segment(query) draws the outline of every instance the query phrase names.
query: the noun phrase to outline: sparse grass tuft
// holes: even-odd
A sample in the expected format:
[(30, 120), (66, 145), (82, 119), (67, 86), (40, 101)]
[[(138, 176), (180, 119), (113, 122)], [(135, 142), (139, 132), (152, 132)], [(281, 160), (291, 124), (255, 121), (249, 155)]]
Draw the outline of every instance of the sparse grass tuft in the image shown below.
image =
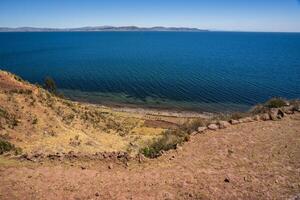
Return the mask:
[(189, 140), (189, 135), (185, 132), (179, 129), (175, 130), (169, 130), (165, 131), (162, 137), (156, 140), (150, 145), (146, 147), (141, 149), (140, 152), (141, 153), (145, 156), (149, 158), (155, 158), (160, 156), (162, 152), (163, 151), (167, 151), (171, 149), (174, 149), (178, 146), (176, 145), (180, 145)]
[(250, 112), (252, 114), (259, 114), (268, 112), (271, 108), (278, 108), (282, 107), (287, 106), (287, 101), (285, 99), (279, 98), (273, 98), (269, 100), (266, 103), (262, 104), (258, 104), (255, 106), (254, 107)]
[(264, 104), (265, 107), (272, 108), (279, 108), (287, 105), (286, 100), (285, 100), (281, 98), (273, 98), (271, 99)]
[(200, 118), (196, 119), (195, 119), (191, 121), (189, 121), (185, 123), (179, 127), (180, 130), (189, 134), (190, 134), (198, 129), (198, 127), (207, 126), (209, 122), (208, 119)]
[(2, 139), (0, 139), (0, 154), (3, 154), (4, 153), (15, 149), (15, 146), (9, 142)]

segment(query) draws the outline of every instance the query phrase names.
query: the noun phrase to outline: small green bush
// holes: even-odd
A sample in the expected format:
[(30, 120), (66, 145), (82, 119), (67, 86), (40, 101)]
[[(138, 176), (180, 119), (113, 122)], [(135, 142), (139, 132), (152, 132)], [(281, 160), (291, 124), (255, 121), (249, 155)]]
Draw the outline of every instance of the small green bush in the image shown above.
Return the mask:
[(46, 77), (44, 81), (44, 88), (50, 92), (55, 94), (56, 93), (56, 89), (57, 89), (55, 81), (50, 77)]
[(268, 107), (269, 108), (279, 108), (287, 105), (286, 101), (284, 99), (280, 98), (274, 98), (270, 99), (270, 100), (266, 102), (264, 106)]
[(14, 149), (15, 156), (16, 155), (21, 155), (23, 151), (20, 147), (18, 147)]
[(4, 153), (12, 150), (15, 149), (15, 146), (9, 142), (4, 140), (0, 139), (0, 154), (3, 154)]
[(161, 155), (161, 151), (167, 151), (171, 149), (174, 149), (178, 146), (176, 145), (180, 145), (184, 142), (189, 140), (189, 135), (181, 130), (179, 129), (175, 130), (169, 130), (165, 131), (162, 137), (156, 140), (150, 145), (149, 146), (142, 149), (141, 149), (140, 153), (149, 158), (155, 158)]
[(7, 119), (9, 117), (9, 113), (8, 115), (7, 111), (0, 107), (0, 117)]

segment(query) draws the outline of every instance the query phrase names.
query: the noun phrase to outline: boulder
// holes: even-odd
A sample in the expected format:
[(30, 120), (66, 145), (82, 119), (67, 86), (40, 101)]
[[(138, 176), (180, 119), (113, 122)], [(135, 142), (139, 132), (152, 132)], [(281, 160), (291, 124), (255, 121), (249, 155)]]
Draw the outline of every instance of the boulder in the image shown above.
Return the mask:
[(273, 120), (278, 120), (284, 117), (285, 114), (284, 113), (281, 109), (276, 108), (272, 108), (269, 112), (270, 118)]
[(200, 133), (204, 132), (207, 128), (208, 127), (198, 127), (197, 131)]
[(270, 115), (267, 113), (265, 113), (261, 115), (260, 118), (261, 120), (265, 121), (270, 120)]
[(231, 119), (230, 122), (233, 126), (234, 125), (241, 123), (237, 120)]
[(255, 115), (251, 118), (256, 121), (260, 121), (260, 116), (259, 115)]
[(213, 123), (214, 124), (209, 124), (208, 127), (208, 129), (213, 130), (217, 130), (219, 128), (218, 125)]
[(300, 112), (300, 105), (295, 105), (293, 110), (299, 112)]
[(220, 129), (223, 129), (229, 127), (231, 124), (229, 122), (225, 121), (219, 121), (218, 124)]
[(286, 114), (293, 114), (294, 112), (294, 106), (284, 106), (286, 107), (282, 107), (281, 110)]
[(247, 117), (239, 119), (240, 124), (241, 123), (245, 123), (252, 122), (255, 121), (250, 117)]

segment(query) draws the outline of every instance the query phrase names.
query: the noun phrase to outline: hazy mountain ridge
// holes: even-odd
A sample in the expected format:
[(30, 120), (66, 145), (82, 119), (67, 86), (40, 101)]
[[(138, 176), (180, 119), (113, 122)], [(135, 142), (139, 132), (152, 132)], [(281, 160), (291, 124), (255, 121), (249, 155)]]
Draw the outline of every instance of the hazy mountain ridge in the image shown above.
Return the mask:
[(98, 31), (147, 31), (176, 31), (180, 32), (180, 31), (201, 32), (205, 32), (210, 30), (199, 29), (197, 28), (177, 27), (164, 27), (160, 26), (152, 27), (147, 27), (127, 26), (116, 27), (114, 26), (86, 26), (88, 27), (70, 28), (46, 28), (26, 27), (20, 27), (14, 28), (4, 27), (0, 27), (0, 32), (58, 32), (62, 31), (66, 32), (70, 32), (91, 31), (89, 32)]

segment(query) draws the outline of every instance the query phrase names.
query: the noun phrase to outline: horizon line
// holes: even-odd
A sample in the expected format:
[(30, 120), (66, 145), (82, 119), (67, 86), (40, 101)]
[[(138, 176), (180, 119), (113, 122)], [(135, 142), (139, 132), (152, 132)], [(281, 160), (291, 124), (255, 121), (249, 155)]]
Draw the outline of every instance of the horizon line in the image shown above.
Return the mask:
[[(17, 26), (13, 27), (5, 26), (0, 26), (0, 29), (19, 29), (23, 28), (23, 29), (27, 28), (38, 29), (52, 29), (47, 32), (52, 32), (51, 30), (58, 30), (57, 32), (61, 31), (62, 32), (69, 30), (71, 30), (68, 32), (75, 32), (77, 31), (71, 29), (95, 28), (127, 28), (148, 29), (154, 28), (173, 29), (190, 29), (195, 31), (196, 33), (197, 29), (199, 31), (220, 32), (243, 32), (264, 33), (300, 33), (300, 31), (274, 31), (246, 30), (233, 30), (227, 29), (229, 30), (223, 29), (203, 29), (199, 27), (181, 26), (159, 26), (161, 25), (153, 26), (146, 26), (126, 25), (119, 26), (107, 25), (97, 25), (93, 26), (89, 26), (66, 27), (55, 27), (35, 26)], [(25, 32), (44, 32), (42, 31), (23, 31)], [(87, 32), (92, 32), (94, 31), (89, 31), (87, 29)], [(8, 32), (14, 32), (12, 31), (5, 31)], [(102, 30), (103, 33), (106, 30)], [(1, 32), (6, 32), (4, 31), (0, 31)], [(102, 31), (98, 31), (99, 33), (100, 32)], [(147, 31), (148, 30), (144, 31), (147, 32)], [(21, 32), (23, 32), (22, 31), (18, 31)]]

